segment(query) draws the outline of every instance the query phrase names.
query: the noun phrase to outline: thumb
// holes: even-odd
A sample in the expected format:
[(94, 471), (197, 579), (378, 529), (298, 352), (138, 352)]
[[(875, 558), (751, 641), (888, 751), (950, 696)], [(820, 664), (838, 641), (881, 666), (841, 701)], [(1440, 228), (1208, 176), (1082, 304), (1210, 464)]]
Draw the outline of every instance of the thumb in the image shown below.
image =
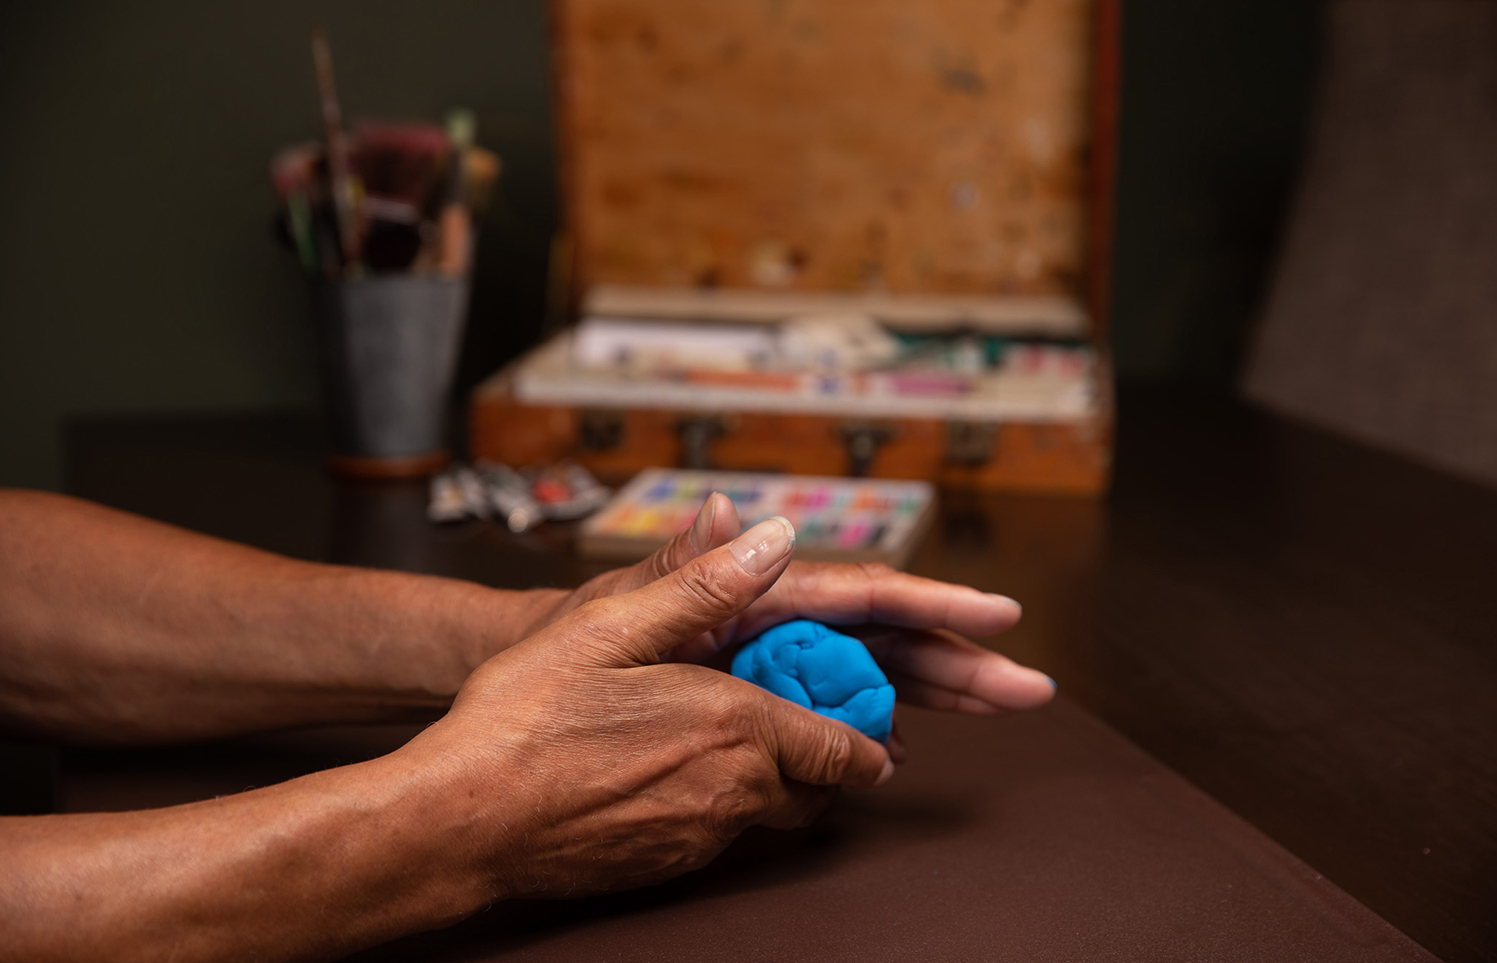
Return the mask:
[(582, 634), (589, 637), (603, 663), (621, 667), (657, 663), (663, 653), (720, 625), (744, 610), (772, 586), (788, 564), (795, 548), (795, 530), (787, 519), (777, 516), (763, 521), (724, 546), (694, 558), (681, 567), (633, 591), (588, 603), (574, 613), (586, 626)]
[(681, 532), (649, 557), (631, 566), (617, 571), (616, 580), (610, 587), (613, 594), (632, 591), (675, 571), (693, 559), (725, 544), (739, 534), (740, 522), (735, 506), (729, 497), (714, 491), (707, 498), (691, 526)]

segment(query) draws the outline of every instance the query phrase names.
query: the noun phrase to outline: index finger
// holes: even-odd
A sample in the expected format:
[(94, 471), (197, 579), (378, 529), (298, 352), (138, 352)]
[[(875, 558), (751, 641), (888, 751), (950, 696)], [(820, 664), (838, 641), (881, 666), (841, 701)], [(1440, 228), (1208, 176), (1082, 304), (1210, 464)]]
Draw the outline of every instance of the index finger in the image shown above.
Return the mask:
[(769, 746), (783, 774), (788, 778), (811, 785), (861, 787), (882, 785), (893, 775), (894, 767), (886, 748), (845, 723), (826, 717), (762, 690), (755, 690), (762, 702)]
[(872, 623), (916, 629), (948, 629), (969, 636), (989, 636), (1005, 631), (1019, 621), (1023, 608), (1011, 598), (963, 586), (900, 572), (886, 565), (874, 563), (852, 564), (794, 562), (776, 585), (744, 615), (741, 635), (749, 636), (791, 615), (833, 624), (848, 625)]

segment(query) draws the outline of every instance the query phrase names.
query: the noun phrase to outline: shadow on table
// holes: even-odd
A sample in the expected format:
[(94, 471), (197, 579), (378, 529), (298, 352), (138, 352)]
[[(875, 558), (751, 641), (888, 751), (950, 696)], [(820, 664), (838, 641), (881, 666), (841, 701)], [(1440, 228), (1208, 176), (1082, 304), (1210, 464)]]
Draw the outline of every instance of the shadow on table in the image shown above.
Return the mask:
[(572, 900), (529, 899), (501, 904), (445, 931), (412, 935), (349, 957), (362, 963), (416, 959), (485, 959), (542, 941), (558, 933), (612, 918), (657, 911), (690, 902), (723, 899), (751, 891), (794, 887), (831, 871), (862, 850), (961, 834), (979, 816), (973, 804), (955, 796), (905, 797), (861, 793), (844, 795), (813, 827), (789, 832), (754, 827), (744, 833), (707, 867), (662, 884), (622, 893)]

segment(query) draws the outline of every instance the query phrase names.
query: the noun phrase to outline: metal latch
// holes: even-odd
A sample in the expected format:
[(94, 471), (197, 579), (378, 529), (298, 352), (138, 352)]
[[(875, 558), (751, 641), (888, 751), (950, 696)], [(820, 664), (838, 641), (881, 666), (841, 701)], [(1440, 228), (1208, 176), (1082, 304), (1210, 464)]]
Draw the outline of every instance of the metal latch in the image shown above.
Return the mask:
[(676, 425), (681, 444), (680, 468), (701, 470), (712, 468), (711, 447), (714, 440), (728, 431), (729, 427), (725, 419), (717, 415), (698, 415), (681, 419)]
[(946, 457), (949, 462), (960, 465), (975, 467), (987, 464), (993, 458), (997, 428), (997, 424), (953, 421), (947, 424), (947, 436)]
[(583, 409), (579, 414), (578, 441), (582, 449), (589, 451), (606, 451), (618, 448), (624, 441), (624, 421), (622, 413), (616, 410)]
[(866, 477), (870, 472), (874, 458), (879, 447), (892, 439), (896, 433), (895, 429), (889, 425), (863, 422), (848, 422), (839, 426), (839, 433), (846, 448), (848, 460), (847, 475), (854, 477)]

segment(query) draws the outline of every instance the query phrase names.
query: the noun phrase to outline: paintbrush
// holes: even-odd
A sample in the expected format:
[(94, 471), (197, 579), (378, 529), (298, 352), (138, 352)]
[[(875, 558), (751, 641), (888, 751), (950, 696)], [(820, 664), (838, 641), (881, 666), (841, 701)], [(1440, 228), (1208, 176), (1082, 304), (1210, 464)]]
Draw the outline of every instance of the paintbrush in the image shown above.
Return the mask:
[(357, 268), (360, 260), (360, 244), (363, 227), (359, 210), (360, 188), (351, 170), (349, 149), (342, 123), (341, 110), (336, 91), (331, 56), (325, 35), (320, 27), (312, 30), (313, 57), (319, 92), (326, 145), (325, 153), (336, 233), (338, 238), (344, 272)]
[(320, 151), (316, 144), (304, 144), (287, 148), (276, 155), (271, 164), (272, 184), (285, 205), (285, 229), (303, 265), (309, 271), (316, 271), (322, 262), (314, 238), (313, 212), (311, 200), (316, 182)]
[(475, 217), (487, 208), (493, 187), (498, 178), (502, 168), (501, 160), (496, 154), (481, 147), (473, 146), (466, 153), (463, 165), (463, 200)]
[(464, 160), (474, 137), (475, 118), (470, 110), (455, 109), (449, 112), (447, 120), (447, 134), (452, 161), (450, 170), (447, 196), (439, 217), (440, 236), (437, 263), (438, 271), (445, 276), (460, 277), (466, 273), (470, 256), (472, 240), (471, 214), (463, 199)]
[(439, 125), (418, 123), (361, 123), (356, 126), (351, 162), (363, 186), (362, 213), (368, 227), (362, 243), (363, 260), (372, 272), (412, 269), (421, 249), (423, 224), (437, 216), (443, 193), (440, 189), (450, 160), (447, 135)]

